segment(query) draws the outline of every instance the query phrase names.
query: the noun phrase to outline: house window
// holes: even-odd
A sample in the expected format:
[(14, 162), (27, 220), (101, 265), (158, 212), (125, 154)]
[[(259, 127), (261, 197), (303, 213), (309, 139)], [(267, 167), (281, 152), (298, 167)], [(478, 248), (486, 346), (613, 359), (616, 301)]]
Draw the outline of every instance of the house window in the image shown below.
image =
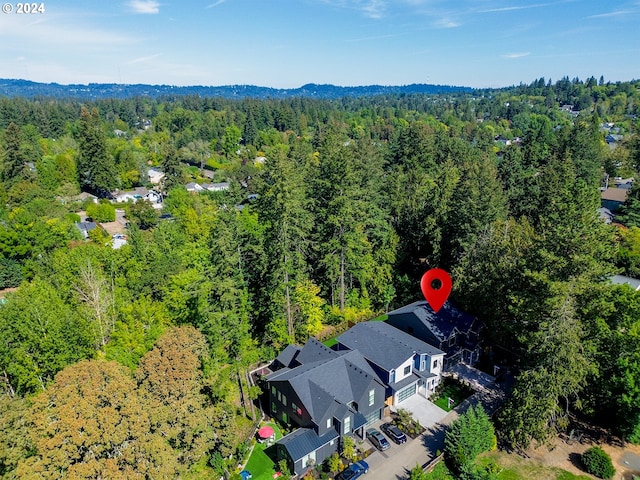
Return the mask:
[(283, 394), (282, 397), (282, 402), (284, 406), (287, 406), (287, 400), (286, 395)]
[(272, 413), (275, 413), (277, 411), (276, 404), (277, 403), (273, 402), (272, 401), (271, 408)]
[(282, 399), (282, 395), (280, 391), (277, 392), (277, 397), (278, 401), (280, 401), (281, 403)]
[(372, 388), (369, 392), (369, 406), (373, 406), (375, 401), (375, 390), (373, 389)]
[(288, 422), (288, 417), (286, 412), (283, 412), (282, 415), (282, 419), (285, 424), (289, 423)]
[(297, 411), (298, 409), (297, 405), (293, 402), (291, 403), (291, 407), (293, 411)]
[(276, 394), (276, 387), (272, 385), (271, 390), (272, 395), (275, 396)]
[(436, 358), (433, 363), (433, 369), (436, 369), (438, 366), (438, 361)]
[(410, 374), (411, 370), (411, 366), (409, 365), (407, 365), (404, 369), (404, 375), (406, 376)]
[(395, 370), (391, 370), (390, 373), (389, 379), (389, 383), (395, 383)]
[(328, 419), (327, 420), (326, 427), (329, 428), (333, 427), (332, 426), (332, 419), (330, 418)]
[(343, 431), (345, 435), (346, 434), (351, 433), (350, 424), (350, 416), (346, 416), (344, 420), (344, 427)]
[(314, 451), (303, 457), (303, 467), (307, 467), (315, 465), (316, 459), (316, 452)]

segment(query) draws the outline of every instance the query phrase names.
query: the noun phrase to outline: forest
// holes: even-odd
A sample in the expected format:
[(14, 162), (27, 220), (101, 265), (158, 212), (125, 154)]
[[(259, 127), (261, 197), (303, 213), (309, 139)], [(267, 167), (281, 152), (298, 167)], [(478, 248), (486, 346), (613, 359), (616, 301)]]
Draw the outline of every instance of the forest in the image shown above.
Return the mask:
[[(626, 441), (640, 442), (640, 294), (626, 285), (613, 285), (608, 278), (616, 273), (640, 277), (640, 187), (636, 183), (613, 224), (605, 224), (599, 213), (602, 177), (638, 177), (640, 170), (640, 81), (620, 82), (566, 77), (554, 83), (543, 78), (505, 89), (437, 94), (397, 94), (329, 100), (304, 98), (235, 100), (195, 96), (135, 97), (110, 100), (0, 97), (0, 290), (0, 462), (0, 478), (212, 478), (235, 466), (246, 453), (258, 413), (253, 401), (261, 392), (247, 380), (250, 368), (274, 358), (281, 349), (420, 299), (419, 279), (428, 268), (441, 267), (452, 273), (454, 302), (486, 322), (487, 363), (510, 365), (515, 373), (515, 390), (495, 418), (499, 445), (516, 449), (547, 442), (580, 419), (600, 424)], [(147, 201), (125, 204), (128, 244), (114, 250), (106, 233), (97, 228), (85, 241), (76, 226), (82, 211), (112, 217), (111, 193), (149, 184), (147, 172), (151, 166), (164, 170), (162, 216)], [(186, 182), (229, 182), (227, 191), (189, 193)], [(82, 191), (101, 197), (98, 205), (77, 198)], [(611, 127), (620, 135), (613, 147), (604, 141)], [(93, 418), (79, 428), (78, 419)]]

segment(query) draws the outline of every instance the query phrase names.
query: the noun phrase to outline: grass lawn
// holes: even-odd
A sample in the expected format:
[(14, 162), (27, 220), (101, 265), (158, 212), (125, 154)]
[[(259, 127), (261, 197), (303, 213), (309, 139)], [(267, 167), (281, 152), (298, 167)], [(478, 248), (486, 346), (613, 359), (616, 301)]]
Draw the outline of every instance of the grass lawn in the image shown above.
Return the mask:
[(586, 475), (576, 475), (560, 468), (547, 466), (542, 464), (537, 461), (520, 457), (520, 456), (499, 451), (494, 451), (480, 455), (476, 462), (481, 465), (486, 465), (490, 462), (496, 463), (502, 470), (498, 476), (498, 480), (525, 480), (529, 479), (544, 480), (588, 480), (594, 478)]
[[(446, 377), (443, 382), (443, 387), (439, 394), (432, 402), (447, 412), (450, 411), (474, 393), (473, 390), (455, 380)], [(449, 398), (453, 399), (453, 403), (449, 407)]]
[[(268, 456), (265, 452), (267, 447), (266, 443), (257, 442), (253, 450), (245, 467), (245, 469), (251, 472), (253, 480), (271, 480), (276, 472), (276, 466), (272, 460)], [(270, 422), (266, 424), (274, 428), (277, 441), (282, 435), (280, 430), (276, 424)]]
[(323, 342), (324, 345), (330, 348), (337, 344), (336, 336), (328, 339)]
[[(477, 465), (486, 465), (492, 462), (498, 465), (501, 470), (498, 476), (498, 480), (528, 480), (532, 479), (539, 480), (588, 480), (593, 478), (585, 475), (577, 476), (570, 472), (557, 468), (544, 465), (534, 460), (526, 459), (513, 455), (498, 451), (494, 451), (480, 455), (476, 461)], [(456, 478), (451, 473), (444, 462), (439, 462), (430, 473), (426, 474), (423, 480), (453, 480)]]

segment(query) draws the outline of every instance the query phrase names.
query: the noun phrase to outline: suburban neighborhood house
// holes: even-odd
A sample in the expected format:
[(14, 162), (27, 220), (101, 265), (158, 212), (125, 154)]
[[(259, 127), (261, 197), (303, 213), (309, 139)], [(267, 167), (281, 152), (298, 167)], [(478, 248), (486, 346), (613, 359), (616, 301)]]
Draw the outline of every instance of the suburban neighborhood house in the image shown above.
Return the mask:
[(433, 394), (440, 381), (445, 353), (438, 349), (384, 322), (376, 321), (370, 321), (357, 324), (337, 338), (338, 350), (357, 350), (369, 363), (380, 379), (386, 386), (386, 405), (395, 406), (415, 394), (419, 394), (427, 398)]
[(480, 336), (483, 326), (480, 320), (473, 316), (455, 307), (448, 301), (436, 315), (426, 301), (418, 301), (388, 313), (387, 323), (445, 352), (445, 367), (462, 362), (472, 365), (478, 362), (481, 353)]
[(300, 476), (311, 466), (321, 463), (334, 452), (338, 451), (340, 436), (355, 434), (364, 439), (364, 426), (381, 418), (385, 404), (385, 387), (367, 361), (357, 350), (334, 351), (311, 337), (304, 347), (288, 346), (273, 363), (273, 368), (280, 368), (266, 377), (270, 415), (286, 424), (291, 424), (300, 428), (280, 439), (276, 444), (277, 460), (286, 459), (291, 470)]

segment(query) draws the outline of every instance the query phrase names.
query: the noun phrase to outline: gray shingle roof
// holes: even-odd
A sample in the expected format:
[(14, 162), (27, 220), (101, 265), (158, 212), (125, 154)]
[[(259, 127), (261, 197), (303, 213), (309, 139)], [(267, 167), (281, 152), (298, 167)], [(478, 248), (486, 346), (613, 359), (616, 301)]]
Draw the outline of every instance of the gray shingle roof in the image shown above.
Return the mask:
[(428, 327), (435, 337), (442, 341), (450, 337), (455, 328), (462, 332), (466, 333), (477, 319), (472, 315), (462, 311), (455, 307), (449, 302), (446, 302), (439, 312), (435, 314), (426, 301), (418, 301), (388, 313), (389, 318), (395, 315), (413, 314), (423, 322)]
[(362, 397), (369, 387), (372, 380), (379, 382), (374, 372), (362, 355), (358, 351), (336, 352), (311, 339), (300, 351), (295, 360), (306, 359), (317, 359), (309, 363), (305, 363), (293, 368), (286, 368), (275, 372), (267, 376), (267, 381), (288, 381), (309, 413), (316, 421), (324, 417), (329, 413), (331, 408), (336, 408), (334, 401), (345, 404)]
[(290, 367), (293, 360), (300, 350), (300, 347), (296, 345), (289, 345), (275, 358), (275, 363), (279, 363), (281, 365), (286, 367)]
[(412, 357), (416, 353), (421, 354), (436, 355), (445, 354), (441, 350), (406, 333), (395, 327), (384, 322), (370, 321), (357, 324), (337, 338), (338, 342), (352, 350), (357, 350), (370, 361), (388, 371), (397, 367)]

